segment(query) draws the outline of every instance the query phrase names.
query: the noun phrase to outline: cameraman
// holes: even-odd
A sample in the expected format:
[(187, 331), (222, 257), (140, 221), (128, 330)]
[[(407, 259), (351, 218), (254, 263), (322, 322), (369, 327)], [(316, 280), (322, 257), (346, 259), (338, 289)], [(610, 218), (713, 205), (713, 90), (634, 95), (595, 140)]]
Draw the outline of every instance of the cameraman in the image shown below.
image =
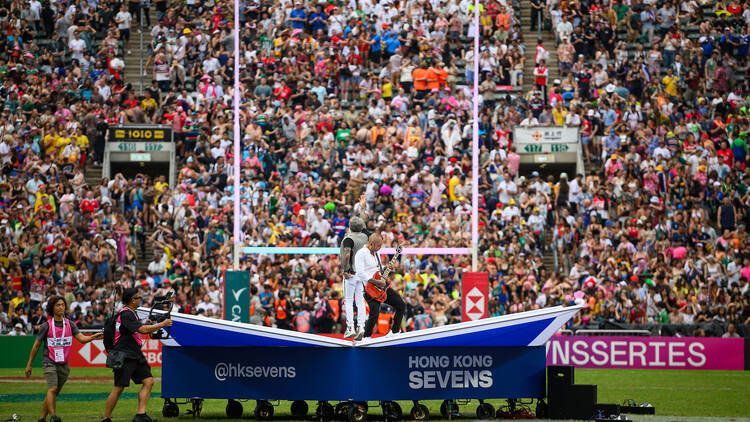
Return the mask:
[(138, 410), (133, 420), (135, 422), (149, 422), (153, 419), (146, 415), (146, 408), (154, 381), (147, 361), (141, 351), (142, 339), (142, 334), (151, 334), (161, 329), (172, 325), (171, 319), (167, 319), (157, 324), (145, 325), (140, 322), (135, 311), (141, 303), (142, 296), (137, 288), (128, 288), (123, 291), (122, 298), (123, 308), (120, 310), (115, 328), (115, 344), (108, 357), (108, 367), (110, 363), (110, 357), (114, 361), (119, 356), (122, 361), (114, 371), (114, 387), (106, 401), (105, 415), (102, 422), (111, 422), (110, 416), (124, 388), (129, 386), (131, 378), (135, 384), (142, 384), (138, 397)]

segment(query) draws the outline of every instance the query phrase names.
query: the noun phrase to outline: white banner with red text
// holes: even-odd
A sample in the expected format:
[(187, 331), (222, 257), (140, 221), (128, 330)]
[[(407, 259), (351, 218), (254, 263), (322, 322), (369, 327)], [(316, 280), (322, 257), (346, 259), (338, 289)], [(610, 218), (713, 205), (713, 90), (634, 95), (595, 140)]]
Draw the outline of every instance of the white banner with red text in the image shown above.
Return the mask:
[[(91, 342), (83, 344), (74, 340), (69, 358), (69, 363), (71, 367), (105, 367), (107, 354), (102, 340), (95, 340)], [(151, 367), (162, 367), (162, 346), (161, 341), (146, 338), (143, 340), (142, 351), (148, 362)]]

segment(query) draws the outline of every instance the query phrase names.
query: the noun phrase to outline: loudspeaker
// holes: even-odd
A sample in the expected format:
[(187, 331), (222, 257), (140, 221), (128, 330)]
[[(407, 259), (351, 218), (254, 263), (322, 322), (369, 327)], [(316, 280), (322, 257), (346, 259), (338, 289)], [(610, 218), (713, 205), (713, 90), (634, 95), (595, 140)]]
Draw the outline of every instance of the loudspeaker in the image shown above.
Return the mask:
[(551, 393), (553, 388), (560, 386), (569, 386), (574, 384), (574, 366), (565, 365), (567, 366), (547, 366), (548, 393)]
[(564, 418), (566, 395), (571, 385), (572, 387), (574, 380), (574, 366), (550, 366), (547, 368), (548, 408), (548, 414), (551, 419), (559, 419)]
[(593, 417), (596, 409), (597, 393), (597, 385), (571, 385), (566, 387), (559, 386), (560, 390), (552, 390), (555, 392), (549, 396), (549, 417), (552, 419), (589, 419)]
[(597, 399), (597, 385), (574, 385), (570, 387), (570, 392), (566, 398), (566, 406), (568, 411), (565, 416), (572, 419), (588, 419), (594, 416)]

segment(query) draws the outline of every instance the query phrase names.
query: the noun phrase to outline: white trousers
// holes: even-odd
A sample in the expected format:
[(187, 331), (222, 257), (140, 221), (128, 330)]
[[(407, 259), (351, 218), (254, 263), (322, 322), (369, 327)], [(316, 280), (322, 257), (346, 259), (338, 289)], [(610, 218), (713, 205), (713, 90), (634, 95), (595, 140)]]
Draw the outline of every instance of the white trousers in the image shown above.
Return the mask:
[(344, 303), (347, 323), (347, 327), (354, 327), (354, 313), (353, 304), (356, 298), (357, 310), (357, 326), (364, 329), (365, 322), (367, 318), (366, 311), (366, 304), (364, 298), (364, 282), (360, 281), (355, 277), (352, 277), (344, 281)]

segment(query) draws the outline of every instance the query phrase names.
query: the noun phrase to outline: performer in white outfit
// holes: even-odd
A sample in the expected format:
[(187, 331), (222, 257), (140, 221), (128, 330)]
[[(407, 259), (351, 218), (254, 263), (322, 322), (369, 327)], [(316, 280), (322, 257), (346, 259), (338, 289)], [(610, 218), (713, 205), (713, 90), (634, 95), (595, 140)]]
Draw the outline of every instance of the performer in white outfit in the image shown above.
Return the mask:
[[(344, 336), (346, 338), (353, 338), (360, 341), (364, 335), (364, 328), (367, 317), (364, 295), (364, 281), (356, 275), (354, 262), (355, 256), (359, 250), (364, 248), (368, 241), (368, 235), (365, 231), (365, 220), (359, 216), (355, 216), (350, 219), (349, 226), (349, 231), (342, 241), (340, 251), (340, 266), (344, 279), (344, 303), (346, 316), (347, 326)], [(354, 320), (354, 309), (353, 305), (355, 300), (357, 305), (357, 328), (355, 331)], [(360, 201), (360, 205), (364, 208), (366, 205), (364, 195)]]

